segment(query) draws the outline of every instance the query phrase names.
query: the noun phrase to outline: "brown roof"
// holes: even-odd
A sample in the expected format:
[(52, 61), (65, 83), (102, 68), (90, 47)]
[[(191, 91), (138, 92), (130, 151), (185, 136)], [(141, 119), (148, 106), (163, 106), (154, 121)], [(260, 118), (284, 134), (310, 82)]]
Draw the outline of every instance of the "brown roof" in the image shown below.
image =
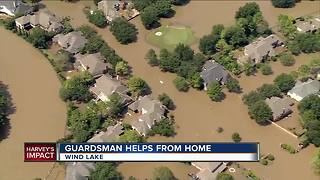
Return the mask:
[(79, 61), (81, 65), (86, 67), (89, 73), (90, 73), (94, 76), (97, 76), (103, 74), (106, 69), (107, 71), (108, 63), (103, 62), (106, 60), (101, 54), (102, 53), (96, 53), (92, 54), (88, 54), (83, 56), (77, 56), (77, 61)]

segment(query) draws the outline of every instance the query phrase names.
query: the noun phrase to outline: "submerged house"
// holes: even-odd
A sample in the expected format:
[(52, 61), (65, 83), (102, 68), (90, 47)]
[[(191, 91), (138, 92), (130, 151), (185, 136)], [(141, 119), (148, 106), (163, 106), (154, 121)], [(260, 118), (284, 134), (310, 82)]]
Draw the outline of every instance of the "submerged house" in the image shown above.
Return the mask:
[(40, 10), (40, 11), (33, 14), (31, 14), (25, 15), (20, 17), (15, 20), (16, 26), (20, 29), (28, 30), (37, 26), (48, 32), (51, 32), (58, 33), (62, 32), (64, 27), (63, 26), (60, 19), (53, 14), (53, 13), (48, 10)]
[(94, 162), (66, 162), (66, 171), (65, 180), (88, 180), (90, 176), (90, 172), (95, 169), (95, 167)]
[(60, 46), (65, 50), (73, 54), (75, 54), (79, 52), (84, 47), (87, 42), (86, 38), (83, 36), (81, 32), (74, 31), (67, 34), (59, 34), (53, 37), (53, 42), (57, 43)]
[(310, 95), (314, 94), (318, 94), (320, 90), (320, 83), (318, 80), (314, 80), (310, 79), (308, 81), (304, 82), (298, 81), (294, 87), (287, 93), (290, 97), (298, 101), (300, 101), (304, 98)]
[(128, 106), (128, 108), (135, 112), (142, 114), (138, 117), (139, 118), (131, 123), (133, 129), (135, 129), (140, 135), (144, 135), (144, 136), (150, 131), (152, 127), (155, 123), (160, 121), (161, 119), (165, 117), (165, 113), (166, 109), (165, 108), (160, 101), (156, 100), (154, 100), (149, 96), (145, 96), (138, 98), (140, 99), (136, 101)]
[(75, 56), (76, 60), (75, 65), (80, 71), (87, 71), (94, 77), (98, 77), (106, 73), (107, 70), (110, 65), (109, 63), (106, 63), (106, 59), (100, 54), (102, 53), (95, 53), (93, 54), (86, 54), (84, 55), (78, 54)]
[(124, 132), (124, 127), (123, 129), (122, 123), (117, 123), (117, 124), (113, 126), (109, 126), (107, 129), (107, 131), (103, 132), (103, 131), (95, 135), (90, 139), (89, 138), (88, 142), (113, 142), (117, 140)]
[(287, 116), (293, 112), (291, 107), (293, 104), (293, 103), (290, 98), (284, 97), (286, 98), (272, 97), (270, 98), (268, 98), (265, 100), (267, 105), (271, 108), (273, 115), (273, 121), (277, 121), (282, 119)]
[(0, 0), (0, 13), (2, 13), (6, 14), (10, 16), (23, 15), (25, 15), (32, 12), (33, 10), (33, 8), (26, 3), (21, 0)]
[(282, 40), (277, 36), (273, 34), (266, 37), (260, 37), (255, 41), (246, 46), (245, 47), (244, 51), (244, 55), (238, 58), (238, 62), (242, 64), (248, 61), (248, 60), (252, 60), (255, 63), (260, 63), (264, 60), (269, 57), (272, 57), (278, 55), (280, 51), (278, 47), (280, 47), (284, 44)]
[(103, 0), (98, 3), (98, 9), (104, 12), (106, 18), (109, 24), (112, 20), (118, 17), (122, 17), (128, 20), (129, 20), (139, 15), (139, 13), (135, 8), (134, 10), (133, 4), (131, 1), (125, 0), (111, 0), (113, 1), (107, 0)]
[(217, 81), (221, 83), (222, 84), (226, 84), (230, 77), (229, 73), (225, 70), (223, 66), (215, 62), (210, 60), (211, 61), (206, 61), (200, 74), (201, 77), (204, 81), (204, 89), (207, 90), (210, 85), (211, 85), (213, 81)]
[(214, 180), (216, 179), (218, 174), (222, 172), (227, 168), (227, 164), (223, 162), (192, 162), (191, 164), (195, 167), (200, 170), (196, 175), (196, 178), (199, 180)]
[(97, 79), (96, 80), (96, 84), (95, 82), (94, 86), (89, 89), (98, 99), (105, 102), (109, 101), (109, 97), (114, 93), (116, 93), (120, 96), (122, 104), (127, 104), (127, 103), (131, 102), (131, 97), (127, 95), (129, 91), (127, 87), (121, 84), (120, 81), (117, 80), (110, 77), (106, 75), (102, 75), (102, 76)]

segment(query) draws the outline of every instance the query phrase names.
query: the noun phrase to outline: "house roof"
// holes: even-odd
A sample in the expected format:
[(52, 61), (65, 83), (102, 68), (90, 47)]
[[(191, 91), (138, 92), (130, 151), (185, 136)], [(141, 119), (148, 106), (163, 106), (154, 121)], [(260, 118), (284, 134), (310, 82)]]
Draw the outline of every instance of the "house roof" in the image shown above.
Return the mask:
[(104, 12), (106, 17), (108, 21), (112, 21), (114, 18), (119, 17), (120, 17), (119, 13), (116, 9), (115, 7), (119, 5), (119, 1), (118, 1), (103, 0), (98, 3), (98, 9), (103, 11)]
[(192, 165), (199, 169), (200, 171), (195, 175), (201, 180), (216, 179), (216, 178), (218, 174), (219, 173), (225, 170), (227, 166), (226, 165), (225, 163), (221, 162), (192, 162)]
[(69, 33), (64, 35), (65, 34), (60, 34), (56, 35), (53, 39), (54, 42), (56, 42), (67, 51), (71, 53), (77, 53), (84, 47), (87, 42), (87, 41), (84, 36), (83, 37), (81, 32), (74, 31)]
[(90, 171), (94, 169), (95, 167), (93, 162), (67, 162), (66, 165), (66, 173), (65, 180), (88, 180), (88, 178), (90, 175)]
[(287, 93), (290, 94), (294, 94), (302, 98), (303, 99), (305, 97), (309, 95), (318, 93), (320, 89), (320, 82), (317, 80), (313, 80), (309, 79), (308, 81), (304, 82), (298, 81), (294, 87)]
[(276, 43), (278, 44), (283, 41), (277, 36), (273, 34), (272, 34), (265, 38), (264, 37), (260, 37), (255, 41), (246, 46), (245, 47), (245, 53), (252, 59), (256, 59), (254, 60), (259, 61), (263, 59), (263, 57), (271, 53), (275, 53), (273, 49), (275, 48), (274, 45)]
[[(12, 15), (27, 14), (33, 11), (33, 8), (27, 4), (23, 2), (21, 1), (23, 0), (0, 0), (0, 12), (11, 13), (8, 15)], [(1, 7), (4, 7), (10, 11), (11, 12), (5, 12), (3, 8)]]
[(89, 138), (88, 142), (112, 142), (114, 141), (124, 132), (123, 127), (121, 123), (117, 123), (117, 124), (113, 126), (109, 126), (105, 132), (101, 132), (98, 134), (97, 134), (90, 139)]
[(268, 105), (271, 109), (273, 113), (273, 116), (274, 120), (277, 120), (291, 113), (292, 113), (291, 105), (293, 104), (292, 100), (291, 99), (287, 97), (283, 98), (275, 97), (270, 97), (272, 98), (268, 98), (265, 100)]
[(316, 30), (320, 28), (320, 21), (317, 20), (317, 18), (311, 18), (313, 19), (303, 21), (301, 20), (296, 21), (295, 26), (296, 26), (298, 31), (305, 32), (312, 31)]
[(103, 62), (106, 60), (101, 54), (102, 53), (95, 53), (93, 54), (89, 54), (82, 56), (77, 56), (77, 61), (79, 61), (83, 66), (87, 67), (88, 72), (95, 76), (103, 74), (106, 69), (107, 69), (108, 63)]
[(108, 97), (112, 95), (114, 93), (118, 93), (122, 99), (122, 102), (126, 101), (126, 100), (131, 98), (127, 96), (126, 93), (128, 90), (128, 88), (120, 83), (120, 81), (114, 79), (106, 75), (103, 75), (97, 79), (96, 78), (96, 82), (93, 87), (90, 88), (90, 92), (91, 91), (98, 96), (101, 93)]
[(204, 81), (209, 87), (211, 83), (216, 80), (217, 81), (224, 83), (224, 84), (227, 83), (227, 82), (229, 78), (230, 77), (228, 72), (225, 70), (223, 66), (215, 62), (210, 60), (211, 61), (206, 61), (203, 67), (203, 69), (200, 75)]
[(140, 97), (137, 101), (129, 105), (128, 108), (134, 111), (138, 111), (142, 113), (142, 114), (137, 120), (133, 121), (131, 125), (135, 127), (140, 133), (145, 134), (149, 131), (154, 124), (155, 121), (160, 121), (163, 116), (164, 116), (165, 110), (164, 106), (162, 105), (160, 101), (156, 100), (154, 100), (149, 96), (143, 96), (145, 97)]

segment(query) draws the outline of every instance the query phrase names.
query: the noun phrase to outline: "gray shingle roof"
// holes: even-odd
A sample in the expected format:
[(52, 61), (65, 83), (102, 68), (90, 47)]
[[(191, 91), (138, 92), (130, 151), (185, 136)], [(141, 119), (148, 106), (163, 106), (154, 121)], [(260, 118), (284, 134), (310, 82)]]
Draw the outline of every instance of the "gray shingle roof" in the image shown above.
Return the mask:
[(88, 142), (112, 142), (118, 139), (120, 135), (124, 132), (123, 127), (121, 123), (117, 123), (117, 124), (113, 126), (109, 126), (105, 132), (100, 132), (100, 133), (95, 135), (95, 136), (88, 140)]
[(109, 64), (104, 62), (106, 59), (100, 54), (102, 53), (95, 53), (93, 54), (79, 55), (76, 57), (76, 61), (79, 61), (82, 66), (85, 66), (89, 73), (93, 75), (93, 76), (97, 76), (103, 74), (107, 69), (108, 65)]
[(199, 169), (200, 171), (195, 175), (201, 180), (212, 180), (216, 179), (217, 175), (223, 171), (227, 168), (226, 164), (222, 162), (192, 162), (192, 165)]
[(221, 82), (222, 84), (226, 84), (228, 80), (230, 77), (229, 73), (225, 70), (223, 66), (213, 61), (206, 61), (203, 67), (203, 69), (200, 75), (206, 84), (206, 86), (210, 86), (211, 83), (216, 80), (217, 81)]
[(273, 114), (273, 120), (275, 121), (279, 120), (292, 113), (292, 109), (291, 106), (293, 103), (290, 98), (284, 97), (286, 98), (272, 97), (270, 98), (268, 98), (265, 100), (268, 105), (271, 109)]
[(20, 0), (0, 0), (0, 12), (8, 13), (4, 11), (4, 7), (9, 10), (11, 14), (8, 15), (20, 15), (20, 14), (24, 15), (29, 13), (33, 11), (33, 8), (27, 4), (23, 2)]
[(90, 171), (94, 169), (95, 167), (93, 162), (67, 162), (66, 165), (66, 173), (65, 180), (88, 180), (88, 178), (90, 175)]
[(309, 95), (315, 94), (319, 92), (320, 88), (320, 82), (317, 80), (313, 80), (309, 79), (308, 81), (304, 82), (302, 82), (298, 81), (294, 87), (287, 93), (290, 94), (295, 94), (297, 96), (301, 97), (302, 99), (308, 96)]
[(81, 32), (74, 31), (69, 33), (64, 35), (65, 34), (60, 34), (56, 35), (53, 39), (54, 42), (56, 42), (67, 51), (74, 54), (79, 52), (85, 45), (87, 42), (87, 41), (84, 36), (83, 37)]

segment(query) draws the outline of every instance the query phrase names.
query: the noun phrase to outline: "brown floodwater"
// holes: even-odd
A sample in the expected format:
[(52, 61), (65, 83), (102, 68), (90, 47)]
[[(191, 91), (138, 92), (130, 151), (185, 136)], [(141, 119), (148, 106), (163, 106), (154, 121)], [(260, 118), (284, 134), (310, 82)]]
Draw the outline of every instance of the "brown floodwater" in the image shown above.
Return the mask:
[[(246, 106), (242, 103), (241, 98), (242, 94), (234, 94), (226, 93), (226, 98), (221, 102), (216, 103), (211, 101), (205, 93), (191, 89), (188, 93), (178, 92), (172, 83), (176, 75), (169, 73), (163, 73), (157, 68), (148, 66), (144, 58), (145, 54), (152, 46), (145, 41), (145, 37), (149, 31), (145, 30), (141, 23), (140, 19), (136, 18), (131, 21), (139, 30), (138, 41), (129, 45), (122, 45), (118, 43), (108, 29), (99, 29), (98, 32), (108, 43), (112, 47), (126, 60), (133, 69), (133, 74), (141, 77), (146, 80), (152, 89), (152, 96), (156, 98), (158, 94), (165, 92), (173, 99), (177, 107), (174, 113), (176, 121), (177, 131), (177, 135), (173, 138), (166, 138), (157, 136), (149, 139), (151, 141), (198, 141), (202, 142), (215, 141), (231, 141), (231, 134), (238, 131), (244, 141), (249, 141), (260, 142), (261, 146), (261, 152), (265, 154), (270, 153), (274, 154), (276, 159), (272, 165), (266, 167), (258, 163), (240, 163), (244, 166), (253, 170), (257, 175), (263, 179), (306, 179), (311, 180), (320, 179), (312, 172), (310, 162), (316, 150), (312, 145), (294, 156), (278, 148), (280, 143), (286, 143), (297, 146), (298, 140), (272, 125), (266, 126), (259, 126), (254, 121), (249, 118)], [(184, 7), (178, 7), (175, 17), (163, 20), (163, 21), (187, 25), (191, 27), (195, 34), (199, 37), (210, 32), (212, 25), (220, 23), (230, 25), (234, 23), (234, 17), (235, 11), (246, 1), (192, 1)], [(259, 73), (255, 76), (248, 77), (244, 76), (239, 80), (245, 93), (254, 89), (265, 83), (271, 83), (275, 76), (283, 72), (289, 72), (297, 69), (299, 65), (308, 63), (312, 57), (320, 55), (318, 54), (298, 56), (296, 65), (291, 67), (284, 67), (277, 62), (271, 64), (275, 74), (268, 76), (263, 76)], [(273, 8), (269, 1), (257, 1), (259, 4), (265, 18), (272, 26), (276, 24), (277, 17), (280, 13), (299, 16), (320, 10), (320, 1), (306, 2), (298, 3), (296, 7), (287, 10)], [(73, 19), (72, 23), (76, 26), (89, 23), (82, 14), (82, 9), (86, 4), (82, 1), (78, 3), (65, 5), (64, 2), (52, 2), (45, 2), (48, 8), (60, 15), (68, 15)], [(119, 168), (126, 177), (133, 175), (141, 179), (150, 178), (152, 172), (155, 167), (160, 166), (164, 163), (122, 163)], [(194, 168), (178, 163), (166, 163), (174, 172), (178, 176), (183, 178), (186, 173), (186, 168), (193, 172)], [(283, 125), (287, 127), (299, 125), (297, 113), (290, 118), (286, 119)], [(215, 131), (219, 127), (223, 127), (224, 132), (219, 134)], [(69, 7), (73, 7), (71, 12)], [(194, 49), (198, 49), (195, 44)], [(160, 81), (164, 82), (162, 85)]]
[[(7, 85), (12, 97), (12, 100), (16, 110), (10, 117), (10, 127), (8, 137), (0, 142), (0, 157), (1, 161), (0, 168), (0, 180), (30, 180), (38, 177), (45, 178), (53, 163), (41, 163), (23, 162), (23, 148), (24, 142), (54, 142), (63, 136), (64, 132), (66, 117), (66, 109), (65, 105), (59, 98), (58, 92), (60, 83), (53, 69), (44, 56), (37, 50), (28, 43), (14, 34), (0, 27), (0, 81)], [(63, 179), (63, 176), (57, 176), (57, 179)]]

